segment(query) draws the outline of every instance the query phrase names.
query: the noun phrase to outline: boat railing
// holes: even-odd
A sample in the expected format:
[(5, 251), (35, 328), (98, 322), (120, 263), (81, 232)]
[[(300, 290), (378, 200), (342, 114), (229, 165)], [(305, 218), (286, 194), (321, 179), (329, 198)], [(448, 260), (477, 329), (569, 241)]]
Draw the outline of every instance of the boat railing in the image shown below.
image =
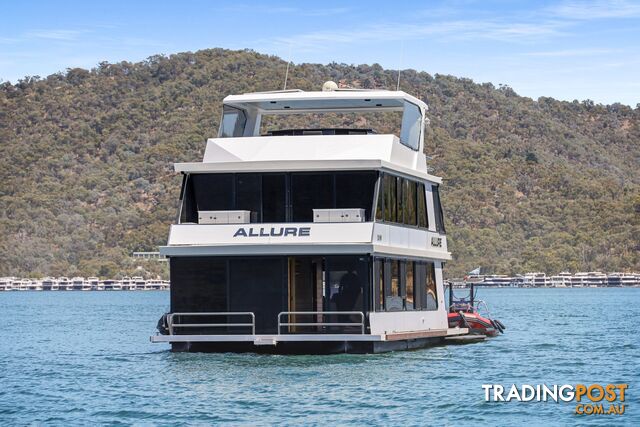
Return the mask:
[[(365, 316), (363, 312), (355, 311), (286, 311), (278, 313), (278, 335), (282, 334), (282, 327), (294, 328), (317, 327), (323, 328), (325, 332), (335, 327), (350, 327), (359, 328), (361, 334), (365, 334)], [(346, 322), (336, 321), (321, 321), (325, 316), (337, 317), (340, 316), (359, 316), (359, 321)], [(299, 316), (315, 316), (317, 321), (307, 322), (301, 322), (294, 319)], [(288, 316), (287, 321), (283, 321), (283, 316)], [(341, 329), (335, 332), (343, 332)]]
[[(252, 312), (181, 312), (177, 313), (170, 313), (167, 317), (167, 326), (169, 331), (169, 335), (174, 335), (174, 330), (177, 328), (211, 328), (234, 327), (250, 327), (252, 335), (255, 335), (255, 314)], [(215, 317), (213, 316), (238, 317), (250, 317), (250, 323), (181, 323), (181, 319), (184, 317)]]

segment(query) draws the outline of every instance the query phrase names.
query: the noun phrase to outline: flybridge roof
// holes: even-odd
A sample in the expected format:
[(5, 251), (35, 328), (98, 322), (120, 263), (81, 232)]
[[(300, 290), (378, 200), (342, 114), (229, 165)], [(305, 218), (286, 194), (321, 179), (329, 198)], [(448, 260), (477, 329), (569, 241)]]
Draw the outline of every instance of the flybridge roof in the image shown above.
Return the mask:
[(298, 90), (252, 93), (227, 96), (223, 101), (225, 105), (246, 110), (257, 110), (262, 114), (325, 111), (349, 111), (363, 109), (374, 111), (403, 111), (406, 101), (419, 107), (424, 116), (428, 108), (426, 104), (418, 99), (402, 91), (338, 89), (331, 91), (322, 91), (306, 92)]

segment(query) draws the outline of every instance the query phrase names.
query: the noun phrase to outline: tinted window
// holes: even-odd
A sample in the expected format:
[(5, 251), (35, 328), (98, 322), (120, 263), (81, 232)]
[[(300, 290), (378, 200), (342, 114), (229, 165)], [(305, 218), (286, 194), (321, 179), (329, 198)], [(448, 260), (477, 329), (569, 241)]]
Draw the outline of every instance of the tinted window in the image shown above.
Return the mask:
[(196, 257), (192, 258), (170, 257), (171, 302), (171, 312), (188, 312), (199, 311), (206, 312), (227, 311), (226, 261), (207, 258)]
[(285, 175), (271, 175), (267, 174), (262, 177), (262, 193), (263, 197), (262, 208), (262, 221), (266, 223), (273, 222), (285, 222), (286, 218), (285, 199), (286, 187), (285, 182)]
[(376, 262), (377, 272), (376, 270), (377, 278), (376, 276), (377, 283), (377, 287), (378, 299), (377, 303), (378, 309), (383, 310), (384, 308), (384, 299), (385, 295), (384, 284), (384, 260), (378, 259)]
[(292, 222), (313, 222), (313, 209), (327, 209), (333, 207), (333, 176), (330, 174), (292, 174), (291, 181)]
[(365, 218), (371, 220), (371, 210), (373, 202), (375, 184), (377, 178), (375, 172), (367, 173), (357, 172), (355, 173), (339, 173), (335, 175), (335, 193), (336, 208), (361, 208), (365, 210)]
[(438, 306), (437, 293), (436, 280), (434, 263), (430, 262), (426, 264), (427, 269), (426, 272), (425, 290), (426, 292), (426, 310), (437, 310)]
[(233, 174), (193, 174), (192, 176), (197, 208), (198, 211), (222, 210), (229, 210), (233, 209), (234, 202), (233, 197)]
[(400, 296), (400, 292), (399, 271), (399, 260), (391, 260), (391, 296), (396, 296), (394, 297)]
[(262, 190), (261, 175), (257, 174), (238, 174), (236, 177), (236, 198), (235, 209), (240, 210), (247, 210), (251, 212), (251, 222), (256, 222), (260, 221)]
[(223, 116), (220, 128), (219, 137), (223, 138), (228, 137), (239, 137), (243, 135), (246, 122), (245, 111), (228, 106), (223, 106)]
[(414, 279), (415, 275), (414, 262), (412, 261), (406, 261), (406, 274), (405, 279), (406, 295), (405, 308), (408, 310), (414, 310)]
[[(279, 257), (253, 257), (249, 258), (229, 258), (229, 311), (236, 312), (254, 312), (256, 333), (264, 333), (273, 334), (277, 332), (277, 321), (278, 313), (286, 310), (286, 295), (287, 291), (286, 274), (286, 259)], [(231, 328), (230, 331), (243, 331), (243, 328)], [(230, 321), (238, 321), (239, 317), (229, 317)]]
[(424, 228), (428, 228), (428, 217), (426, 205), (425, 188), (424, 184), (420, 183), (417, 187), (417, 208), (418, 222), (418, 226)]
[(435, 185), (432, 187), (432, 191), (434, 203), (434, 209), (436, 230), (439, 232), (444, 233), (445, 231), (443, 213), (439, 193), (439, 186)]
[(377, 202), (376, 209), (376, 220), (381, 221), (385, 220), (384, 219), (384, 207), (383, 203), (384, 197), (384, 177), (382, 174), (381, 177), (379, 181), (378, 192)]
[[(361, 311), (363, 312), (367, 310), (366, 298), (368, 294), (366, 289), (368, 288), (370, 266), (368, 257), (348, 256), (326, 256), (327, 280), (328, 291), (330, 306), (330, 311)], [(362, 317), (355, 315), (337, 317), (335, 321), (359, 322)]]
[(416, 194), (416, 182), (408, 180), (404, 180), (404, 199), (406, 203), (405, 206), (405, 219), (404, 223), (410, 225), (417, 225)]
[(417, 151), (419, 147), (419, 142), (421, 122), (421, 116), (419, 108), (414, 104), (405, 102), (403, 113), (401, 131), (400, 139), (401, 143)]
[(388, 261), (389, 269), (390, 270), (388, 275), (389, 279), (388, 292), (385, 296), (385, 309), (388, 311), (394, 311), (403, 310), (403, 300), (401, 296), (401, 290), (399, 261), (393, 259)]
[(186, 175), (183, 188), (182, 195), (182, 205), (180, 223), (198, 223), (198, 215), (194, 189), (192, 177), (191, 175)]
[(396, 206), (397, 216), (396, 221), (399, 223), (403, 223), (404, 221), (405, 204), (404, 195), (404, 184), (403, 186), (404, 179), (400, 178), (401, 177), (396, 177), (396, 201), (397, 205)]
[(396, 222), (396, 199), (396, 178), (393, 176), (384, 174), (384, 215), (385, 221), (392, 222)]

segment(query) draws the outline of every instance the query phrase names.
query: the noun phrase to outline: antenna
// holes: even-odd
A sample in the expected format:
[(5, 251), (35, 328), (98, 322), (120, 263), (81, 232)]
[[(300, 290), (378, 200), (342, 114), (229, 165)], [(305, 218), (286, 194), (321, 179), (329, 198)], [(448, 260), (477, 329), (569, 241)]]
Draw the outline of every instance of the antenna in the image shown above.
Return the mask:
[(396, 91), (399, 91), (400, 85), (401, 70), (403, 62), (404, 56), (404, 42), (405, 41), (401, 40), (401, 46), (400, 53), (401, 55), (400, 62), (398, 70), (398, 75)]
[(292, 44), (290, 40), (289, 45), (288, 59), (287, 63), (285, 76), (283, 90), (286, 90), (287, 83), (289, 70), (291, 60), (292, 50)]

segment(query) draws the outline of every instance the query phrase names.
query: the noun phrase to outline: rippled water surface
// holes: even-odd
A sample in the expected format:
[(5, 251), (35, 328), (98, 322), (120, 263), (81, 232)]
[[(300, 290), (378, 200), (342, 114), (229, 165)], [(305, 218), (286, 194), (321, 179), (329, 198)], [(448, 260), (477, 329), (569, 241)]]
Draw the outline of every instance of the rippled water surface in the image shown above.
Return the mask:
[[(172, 354), (165, 345), (148, 342), (160, 314), (167, 310), (169, 292), (0, 292), (0, 424), (7, 425), (40, 423), (61, 425), (116, 424), (304, 424), (457, 425), (580, 425), (640, 425), (639, 376), (640, 289), (486, 289), (479, 295), (489, 302), (494, 315), (507, 325), (506, 334), (484, 343), (373, 355), (301, 356), (269, 356), (246, 354)], [(505, 384), (628, 383), (627, 406), (624, 416), (574, 416), (574, 403), (485, 403), (481, 383)]]

